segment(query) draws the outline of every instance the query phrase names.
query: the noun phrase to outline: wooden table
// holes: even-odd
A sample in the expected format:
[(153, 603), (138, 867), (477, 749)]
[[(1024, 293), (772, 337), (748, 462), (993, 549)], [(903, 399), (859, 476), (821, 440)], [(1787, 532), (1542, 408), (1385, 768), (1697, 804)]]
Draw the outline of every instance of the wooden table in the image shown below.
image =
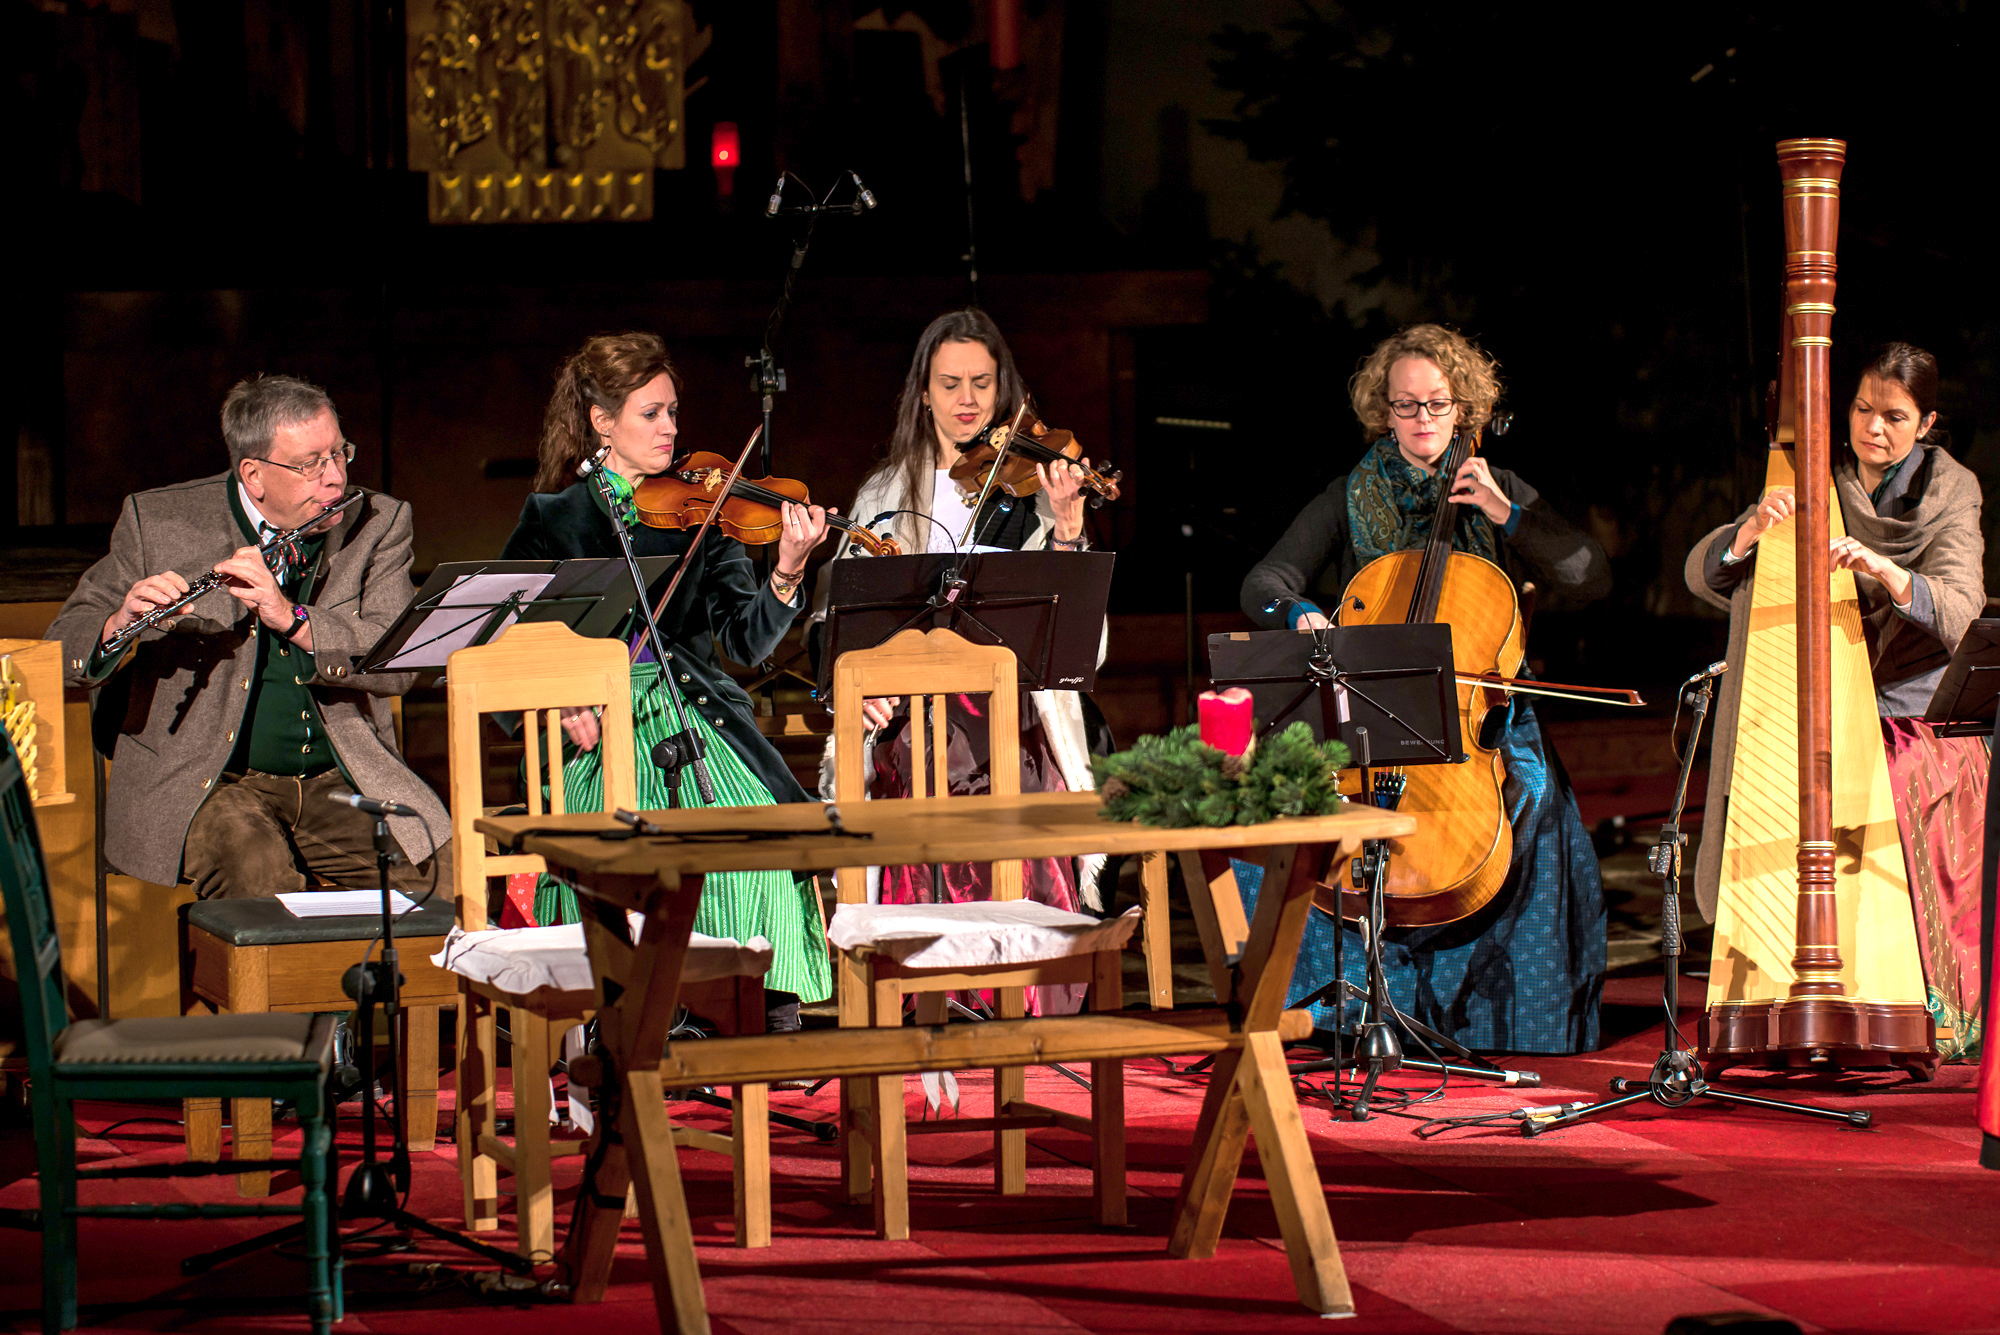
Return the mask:
[[(594, 832), (621, 828), (602, 815), (482, 818), (478, 829), (544, 858), (579, 887), (596, 986), (604, 1059), (572, 1062), (570, 1076), (595, 1088), (601, 1112), (564, 1257), (577, 1302), (601, 1301), (609, 1279), (628, 1184), (635, 1184), (662, 1328), (692, 1335), (709, 1329), (664, 1094), (668, 1088), (1196, 1053), (1216, 1056), (1176, 1205), (1169, 1253), (1180, 1258), (1213, 1256), (1249, 1132), (1253, 1129), (1300, 1301), (1318, 1313), (1351, 1314), (1350, 1292), (1283, 1054), (1286, 1039), (1303, 1037), (1308, 1021), (1283, 1007), (1316, 883), (1364, 839), (1409, 834), (1416, 824), (1411, 816), (1353, 805), (1334, 815), (1220, 829), (1165, 830), (1102, 821), (1095, 793), (873, 801), (844, 811), (853, 839), (833, 835), (817, 803), (647, 814), (675, 837), (597, 838)], [(1219, 1006), (1200, 1010), (1111, 1012), (945, 1026), (817, 1031), (667, 1044), (691, 928), (706, 873), (750, 870), (828, 871), (858, 864), (899, 865), (1162, 851), (1180, 854)], [(1231, 853), (1265, 865), (1255, 922), (1246, 922), (1227, 863)], [(647, 918), (638, 942), (627, 939), (627, 908)], [(781, 837), (688, 838), (704, 832), (773, 832)]]

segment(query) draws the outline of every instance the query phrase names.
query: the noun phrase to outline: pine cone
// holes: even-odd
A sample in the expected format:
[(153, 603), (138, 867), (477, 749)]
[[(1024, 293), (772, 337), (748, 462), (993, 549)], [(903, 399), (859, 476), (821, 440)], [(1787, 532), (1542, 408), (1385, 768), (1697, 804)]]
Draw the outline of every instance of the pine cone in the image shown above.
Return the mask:
[(1100, 797), (1103, 802), (1108, 803), (1119, 801), (1126, 797), (1131, 791), (1130, 786), (1126, 781), (1120, 778), (1113, 778), (1106, 781), (1100, 788)]

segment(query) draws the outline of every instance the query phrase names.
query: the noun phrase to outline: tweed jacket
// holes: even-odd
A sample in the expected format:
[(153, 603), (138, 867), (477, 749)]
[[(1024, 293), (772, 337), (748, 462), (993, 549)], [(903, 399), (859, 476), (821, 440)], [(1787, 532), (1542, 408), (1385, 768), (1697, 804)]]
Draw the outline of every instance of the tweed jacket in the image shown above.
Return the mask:
[[(641, 526), (630, 531), (634, 553), (641, 557), (675, 555), (693, 562), (658, 624), (683, 700), (702, 715), (779, 803), (807, 801), (807, 795), (771, 742), (758, 730), (752, 700), (721, 665), (716, 650), (738, 664), (757, 665), (775, 653), (800, 608), (780, 601), (767, 580), (759, 576), (743, 544), (712, 528), (692, 557), (686, 554), (692, 533)], [(578, 481), (559, 493), (531, 493), (501, 556), (509, 560), (600, 558), (623, 556), (610, 520), (597, 506), (588, 482)]]
[[(103, 625), (138, 579), (172, 569), (191, 581), (246, 544), (228, 502), (233, 472), (127, 496), (113, 532), (109, 553), (86, 572), (52, 624), (48, 636), (62, 641), (66, 681), (74, 687), (98, 686), (96, 733), (114, 735), (105, 819), (105, 856), (122, 872), (159, 885), (178, 881), (187, 827), (234, 752), (257, 664), (256, 613), (222, 588), (203, 595), (176, 617), (145, 633), (119, 663), (91, 675)], [(358, 792), (412, 806), (423, 818), (391, 817), (390, 829), (412, 863), (424, 861), (449, 834), (444, 805), (402, 760), (395, 746), (390, 700), (413, 686), (415, 674), (358, 674), (355, 663), (391, 625), (413, 597), (411, 507), (384, 494), (369, 492), (359, 508), (326, 535), (318, 579), (308, 604), (314, 647), (311, 690), (342, 770)]]

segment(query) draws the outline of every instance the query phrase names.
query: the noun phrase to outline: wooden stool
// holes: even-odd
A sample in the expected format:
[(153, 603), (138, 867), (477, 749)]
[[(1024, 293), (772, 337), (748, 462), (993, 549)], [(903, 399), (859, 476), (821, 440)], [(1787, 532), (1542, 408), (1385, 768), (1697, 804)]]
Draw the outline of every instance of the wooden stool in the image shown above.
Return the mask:
[[(340, 988), (343, 975), (380, 938), (380, 916), (297, 918), (277, 899), (222, 899), (197, 902), (183, 907), (182, 997), (184, 1014), (348, 1011), (355, 1004)], [(429, 957), (456, 920), (452, 904), (432, 904), (399, 916), (396, 927), (401, 985), (401, 1033), (407, 1106), (398, 1107), (412, 1153), (434, 1149), (437, 1121), (439, 1007), (458, 1003), (457, 977), (431, 964)], [(271, 1104), (266, 1099), (233, 1099), (234, 1159), (269, 1158), (271, 1143)], [(220, 1158), (221, 1100), (210, 1098), (185, 1101), (186, 1143), (191, 1159), (211, 1162)], [(258, 1198), (270, 1193), (270, 1173), (239, 1174), (239, 1195)], [(373, 1035), (356, 1035), (356, 1042), (373, 1042)]]

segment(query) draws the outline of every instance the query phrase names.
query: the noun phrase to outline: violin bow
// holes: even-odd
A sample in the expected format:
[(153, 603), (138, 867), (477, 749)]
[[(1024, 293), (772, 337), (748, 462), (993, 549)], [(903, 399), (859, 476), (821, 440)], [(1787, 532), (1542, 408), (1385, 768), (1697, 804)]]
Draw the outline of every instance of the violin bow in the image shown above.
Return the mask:
[(1481, 686), (1513, 693), (1529, 694), (1623, 707), (1644, 707), (1644, 702), (1636, 691), (1624, 688), (1584, 686), (1506, 677), (1496, 674), (1457, 673), (1457, 683)]
[[(658, 602), (648, 613), (648, 620), (655, 623), (671, 601), (706, 533), (712, 525), (744, 468), (750, 453), (760, 438), (763, 428), (761, 422), (752, 433), (739, 455), (715, 502), (710, 508), (678, 563), (666, 590)], [(662, 672), (666, 671), (666, 665), (662, 664)], [(633, 652), (636, 659), (637, 650), (635, 646)]]
[(997, 479), (998, 473), (1019, 431), (1022, 419), (1029, 412), (1029, 400), (1024, 390), (1022, 401), (1008, 428), (1006, 439), (1002, 441), (990, 466), (987, 480), (973, 504), (966, 528), (960, 536), (956, 545), (961, 550), (970, 539), (976, 526), (979, 512)]

